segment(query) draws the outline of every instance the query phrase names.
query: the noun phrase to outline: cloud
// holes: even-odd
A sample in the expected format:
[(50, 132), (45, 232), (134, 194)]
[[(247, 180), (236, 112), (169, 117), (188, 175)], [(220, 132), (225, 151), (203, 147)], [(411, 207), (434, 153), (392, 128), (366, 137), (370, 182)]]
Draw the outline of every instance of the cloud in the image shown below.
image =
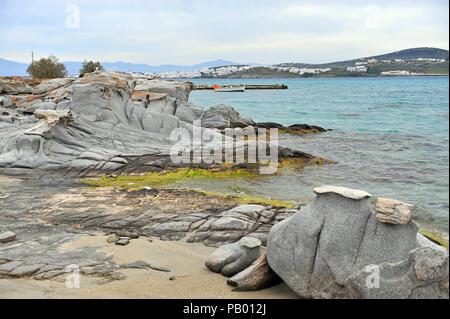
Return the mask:
[[(245, 62), (275, 63), (292, 61), (317, 63), (384, 53), (411, 47), (434, 46), (448, 49), (448, 1), (382, 1), (362, 2), (347, 0), (337, 4), (333, 1), (312, 2), (288, 0), (208, 1), (199, 0), (107, 1), (74, 0), (70, 1), (42, 0), (17, 1), (3, 0), (0, 4), (0, 43), (4, 44), (0, 49), (0, 57), (16, 60), (28, 61), (28, 52), (35, 51), (37, 56), (45, 56), (52, 53), (64, 60), (76, 60), (87, 59), (155, 64), (192, 64), (219, 58)], [(67, 28), (66, 23), (69, 15), (66, 11), (68, 4), (79, 8), (79, 28)]]

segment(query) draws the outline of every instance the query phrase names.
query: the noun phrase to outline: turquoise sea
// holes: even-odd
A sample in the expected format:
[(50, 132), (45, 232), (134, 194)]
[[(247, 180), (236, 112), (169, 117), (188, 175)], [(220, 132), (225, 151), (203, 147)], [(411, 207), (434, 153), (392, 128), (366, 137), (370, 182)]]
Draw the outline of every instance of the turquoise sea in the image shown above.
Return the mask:
[(396, 77), (392, 78), (355, 78), (255, 79), (191, 79), (195, 84), (273, 84), (282, 83), (288, 85), (288, 90), (251, 90), (241, 93), (215, 93), (211, 91), (192, 91), (190, 98), (191, 102), (208, 108), (216, 104), (231, 105), (243, 115), (248, 115), (257, 122), (269, 121), (289, 125), (301, 122), (334, 130), (326, 133), (299, 136), (283, 135), (280, 139), (280, 145), (302, 150), (337, 162), (337, 164), (318, 167), (308, 167), (300, 174), (293, 171), (280, 176), (253, 180), (225, 181), (208, 185), (206, 181), (187, 182), (192, 184), (187, 186), (219, 191), (226, 190), (230, 193), (241, 193), (285, 200), (307, 201), (315, 197), (311, 189), (322, 184), (332, 184), (367, 190), (374, 195), (398, 199), (415, 204), (418, 208), (416, 219), (448, 232), (449, 206), (449, 77)]

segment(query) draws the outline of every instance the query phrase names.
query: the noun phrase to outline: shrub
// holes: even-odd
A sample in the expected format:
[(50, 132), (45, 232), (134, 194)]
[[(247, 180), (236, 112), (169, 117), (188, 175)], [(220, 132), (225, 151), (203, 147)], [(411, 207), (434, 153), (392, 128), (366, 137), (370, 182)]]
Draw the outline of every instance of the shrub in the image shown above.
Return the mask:
[(82, 67), (80, 70), (80, 77), (82, 77), (85, 75), (83, 74), (94, 72), (98, 67), (98, 70), (103, 70), (103, 66), (98, 62), (89, 61), (84, 60)]
[(47, 58), (42, 58), (38, 61), (33, 63), (27, 68), (27, 72), (34, 78), (42, 79), (45, 78), (59, 78), (66, 77), (68, 74), (67, 70), (64, 64), (60, 63), (55, 56), (52, 55)]

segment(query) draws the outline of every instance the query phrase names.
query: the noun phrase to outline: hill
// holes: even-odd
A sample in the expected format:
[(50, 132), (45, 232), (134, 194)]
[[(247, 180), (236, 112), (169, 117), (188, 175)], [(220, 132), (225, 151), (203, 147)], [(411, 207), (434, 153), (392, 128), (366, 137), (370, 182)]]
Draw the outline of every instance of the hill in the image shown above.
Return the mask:
[(384, 60), (407, 59), (427, 58), (444, 59), (449, 59), (449, 51), (447, 50), (436, 48), (421, 47), (417, 48), (412, 48), (394, 52), (380, 55), (366, 57), (343, 61), (334, 62), (318, 64), (298, 63), (281, 63), (276, 66), (288, 67), (309, 68), (317, 68), (340, 67), (345, 67), (354, 65), (356, 62), (363, 61), (370, 59)]

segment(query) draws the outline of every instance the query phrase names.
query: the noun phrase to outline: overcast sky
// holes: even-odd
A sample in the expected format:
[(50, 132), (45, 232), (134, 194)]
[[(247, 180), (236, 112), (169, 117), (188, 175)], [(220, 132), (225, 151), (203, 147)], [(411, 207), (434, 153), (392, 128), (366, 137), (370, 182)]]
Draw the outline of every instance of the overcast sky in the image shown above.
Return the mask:
[(343, 1), (339, 1), (247, 0), (99, 0), (0, 0), (0, 57), (21, 62), (29, 62), (31, 50), (37, 59), (53, 53), (63, 61), (79, 61), (86, 59), (114, 62), (119, 61), (156, 65), (165, 64), (189, 65), (216, 59), (224, 59), (242, 63), (255, 62), (266, 64), (289, 62), (321, 63), (386, 53), (407, 48), (427, 46), (448, 49), (449, 27), (448, 0), (404, 1)]

